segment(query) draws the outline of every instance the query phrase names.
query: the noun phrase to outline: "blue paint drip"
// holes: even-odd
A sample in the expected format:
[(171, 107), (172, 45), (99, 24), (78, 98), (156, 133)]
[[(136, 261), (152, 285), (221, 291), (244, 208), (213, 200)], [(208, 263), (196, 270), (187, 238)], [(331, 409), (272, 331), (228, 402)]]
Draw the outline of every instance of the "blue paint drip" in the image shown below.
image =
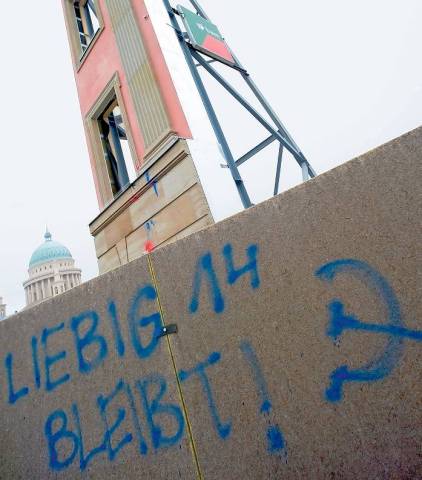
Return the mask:
[[(254, 380), (257, 386), (259, 395), (261, 399), (260, 412), (262, 414), (269, 414), (272, 409), (272, 404), (269, 397), (268, 387), (256, 354), (251, 344), (246, 341), (240, 343), (240, 348), (250, 366)], [(268, 452), (275, 453), (285, 448), (285, 443), (283, 435), (278, 425), (272, 425), (268, 427), (267, 432)]]
[(251, 344), (247, 341), (243, 341), (240, 345), (241, 350), (248, 362), (251, 368), (254, 380), (258, 388), (258, 392), (261, 398), (261, 402), (260, 413), (268, 413), (272, 410), (272, 405), (269, 397), (268, 388), (257, 357), (255, 353)]
[[(158, 198), (159, 195), (157, 185), (157, 181), (155, 180), (153, 180), (152, 183), (153, 188), (155, 193)], [(148, 169), (145, 173), (145, 177), (147, 182), (147, 184), (151, 183), (150, 175)]]
[(270, 426), (267, 431), (268, 449), (269, 453), (275, 453), (279, 451), (284, 449), (285, 445), (285, 443), (284, 438), (278, 426), (276, 425), (274, 426)]
[(350, 315), (344, 315), (344, 305), (338, 300), (333, 301), (328, 305), (329, 319), (327, 334), (336, 340), (346, 329), (353, 330), (363, 330), (387, 334), (389, 338), (388, 342), (384, 350), (360, 369), (351, 370), (345, 365), (339, 367), (330, 374), (330, 386), (326, 389), (325, 396), (328, 401), (335, 402), (342, 400), (344, 383), (349, 382), (372, 382), (386, 378), (398, 364), (404, 352), (403, 338), (410, 338), (419, 341), (420, 332), (406, 329), (403, 324), (398, 300), (393, 290), (385, 278), (368, 264), (362, 261), (354, 259), (341, 259), (326, 264), (319, 268), (314, 274), (322, 280), (332, 284), (336, 276), (343, 273), (351, 275), (359, 279), (375, 294), (379, 297), (388, 312), (386, 325), (375, 325), (362, 322)]
[(264, 400), (262, 404), (260, 410), (261, 413), (269, 413), (272, 407), (272, 405), (270, 401), (268, 400)]
[(151, 219), (152, 220), (147, 221), (144, 226), (147, 231), (147, 233), (150, 233), (152, 230), (155, 224), (155, 222)]
[[(155, 225), (155, 222), (151, 219), (144, 224), (144, 229), (145, 227), (147, 237), (147, 241), (145, 244), (145, 250), (150, 253), (153, 250), (154, 246), (151, 240), (152, 235), (152, 231)], [(150, 244), (152, 245), (147, 245)]]

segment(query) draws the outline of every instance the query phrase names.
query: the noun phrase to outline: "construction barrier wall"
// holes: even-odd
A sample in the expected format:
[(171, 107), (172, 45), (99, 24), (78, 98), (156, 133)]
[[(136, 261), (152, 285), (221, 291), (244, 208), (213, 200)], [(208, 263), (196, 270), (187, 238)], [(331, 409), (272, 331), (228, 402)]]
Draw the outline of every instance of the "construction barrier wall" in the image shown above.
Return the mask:
[(422, 345), (420, 228), (422, 127), (260, 205), (167, 246), (0, 323), (0, 479), (216, 479), (422, 479)]

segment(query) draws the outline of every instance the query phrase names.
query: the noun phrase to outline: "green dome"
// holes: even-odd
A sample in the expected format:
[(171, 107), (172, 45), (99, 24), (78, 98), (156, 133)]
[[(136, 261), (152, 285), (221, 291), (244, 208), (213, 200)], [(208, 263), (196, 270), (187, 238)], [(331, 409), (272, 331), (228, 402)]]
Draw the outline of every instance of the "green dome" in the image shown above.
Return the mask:
[(51, 261), (60, 260), (72, 259), (72, 256), (69, 250), (64, 246), (58, 242), (52, 240), (52, 237), (49, 231), (47, 230), (44, 236), (45, 242), (36, 249), (32, 255), (29, 264), (29, 268)]

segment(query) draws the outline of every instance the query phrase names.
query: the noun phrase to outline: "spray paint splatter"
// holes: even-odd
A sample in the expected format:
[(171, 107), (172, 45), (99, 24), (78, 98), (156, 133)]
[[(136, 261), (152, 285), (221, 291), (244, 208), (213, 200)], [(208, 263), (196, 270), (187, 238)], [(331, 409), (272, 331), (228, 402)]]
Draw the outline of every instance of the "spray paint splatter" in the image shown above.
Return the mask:
[(154, 250), (155, 247), (152, 241), (151, 240), (147, 240), (145, 243), (144, 250), (145, 248), (145, 252), (150, 253)]
[(148, 221), (147, 221), (144, 226), (146, 230), (147, 236), (147, 240), (145, 243), (144, 248), (145, 252), (150, 253), (154, 250), (155, 246), (152, 240), (151, 239), (153, 229), (155, 225), (155, 223), (152, 219)]
[(151, 181), (151, 179), (148, 170), (145, 172), (145, 176), (147, 183), (148, 184), (152, 183), (153, 188), (155, 193), (157, 197), (159, 196), (157, 184), (157, 181), (155, 180)]

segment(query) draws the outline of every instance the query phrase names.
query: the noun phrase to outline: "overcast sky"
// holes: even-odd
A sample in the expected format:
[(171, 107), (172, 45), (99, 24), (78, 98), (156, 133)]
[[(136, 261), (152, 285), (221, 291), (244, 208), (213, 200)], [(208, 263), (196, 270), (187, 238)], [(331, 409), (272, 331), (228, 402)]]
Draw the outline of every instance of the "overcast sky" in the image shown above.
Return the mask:
[[(263, 91), (317, 172), (321, 173), (422, 124), (422, 4), (421, 0), (262, 0), (258, 2), (235, 0), (202, 0), (202, 5), (223, 33), (232, 48)], [(24, 16), (21, 2), (4, 2), (2, 9), (2, 27), (0, 31), (1, 61), (0, 90), (3, 94), (0, 122), (1, 158), (0, 208), (1, 220), (0, 253), (0, 294), (8, 305), (8, 314), (25, 306), (22, 282), (26, 279), (29, 259), (34, 249), (42, 242), (46, 223), (56, 240), (65, 244), (71, 251), (86, 280), (98, 274), (94, 246), (88, 227), (98, 210), (80, 114), (60, 0), (48, 0), (41, 3), (26, 0)], [(260, 163), (250, 161), (242, 171), (253, 198), (256, 202), (272, 189), (272, 163), (266, 158)], [(230, 107), (218, 90), (212, 90), (230, 133), (242, 133), (232, 140), (234, 149), (241, 152), (248, 149), (245, 138), (252, 127), (235, 108)], [(295, 181), (287, 176), (281, 187), (289, 187)], [(264, 138), (266, 133), (258, 132), (256, 138)]]

